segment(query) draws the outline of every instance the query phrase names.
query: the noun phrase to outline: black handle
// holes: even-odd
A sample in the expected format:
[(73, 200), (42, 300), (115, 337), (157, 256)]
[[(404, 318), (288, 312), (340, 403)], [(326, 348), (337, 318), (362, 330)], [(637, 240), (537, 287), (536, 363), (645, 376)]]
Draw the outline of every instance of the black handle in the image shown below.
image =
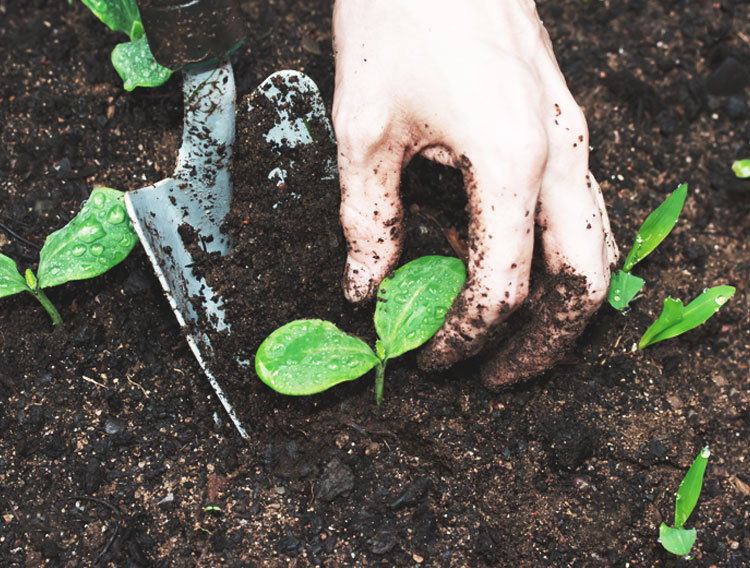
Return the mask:
[(178, 69), (190, 64), (199, 63), (225, 54), (237, 45), (243, 39), (245, 30), (241, 12), (236, 0), (139, 0), (139, 9), (150, 48), (155, 58), (160, 64), (172, 69)]

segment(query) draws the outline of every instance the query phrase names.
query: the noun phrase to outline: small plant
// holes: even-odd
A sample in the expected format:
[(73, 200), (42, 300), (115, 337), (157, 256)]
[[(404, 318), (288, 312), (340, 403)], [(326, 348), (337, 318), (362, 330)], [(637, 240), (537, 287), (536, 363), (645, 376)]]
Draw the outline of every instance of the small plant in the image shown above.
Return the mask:
[(750, 178), (750, 159), (736, 160), (732, 165), (732, 169), (737, 178), (744, 179)]
[[(124, 88), (129, 91), (137, 87), (158, 87), (168, 80), (173, 71), (157, 63), (149, 47), (142, 23), (136, 0), (81, 0), (101, 21), (114, 31), (124, 32), (130, 38), (129, 42), (118, 44), (112, 52), (111, 57), (113, 65), (124, 82)], [(68, 4), (72, 4), (72, 0), (68, 0)]]
[(688, 519), (698, 500), (702, 488), (703, 478), (710, 452), (709, 447), (705, 446), (695, 459), (680, 485), (676, 494), (674, 528), (665, 523), (661, 522), (659, 541), (668, 552), (681, 556), (688, 556), (697, 537), (695, 529), (683, 529), (684, 524)]
[(636, 234), (635, 242), (626, 258), (623, 268), (613, 275), (608, 293), (608, 300), (611, 306), (618, 310), (624, 310), (646, 284), (644, 280), (631, 274), (632, 268), (655, 249), (671, 231), (676, 223), (682, 210), (687, 194), (687, 184), (683, 183), (658, 207), (648, 216)]
[(703, 292), (685, 307), (681, 300), (669, 297), (665, 299), (662, 313), (652, 325), (646, 330), (639, 343), (639, 350), (665, 339), (673, 338), (702, 324), (718, 311), (735, 293), (735, 288), (731, 286), (716, 286)]
[(375, 352), (363, 341), (343, 332), (330, 322), (314, 319), (293, 321), (277, 329), (266, 338), (256, 353), (256, 372), (263, 382), (278, 392), (289, 395), (309, 395), (319, 393), (339, 383), (356, 379), (376, 367), (375, 393), (377, 405), (382, 401), (385, 369), (388, 361), (420, 346), (433, 336), (444, 322), (445, 316), (464, 283), (466, 275), (463, 263), (459, 259), (437, 256), (425, 256), (406, 264), (381, 283), (374, 318), (375, 328), (379, 338), (376, 342)]
[(37, 275), (27, 268), (24, 277), (19, 273), (15, 261), (0, 253), (0, 298), (24, 291), (31, 293), (44, 307), (52, 319), (54, 325), (62, 325), (62, 320), (57, 310), (42, 290), (70, 281), (91, 278), (102, 274), (126, 258), (138, 239), (125, 209), (123, 192), (114, 189), (99, 187), (94, 190), (79, 212), (67, 225), (48, 236), (40, 253), (40, 259)]

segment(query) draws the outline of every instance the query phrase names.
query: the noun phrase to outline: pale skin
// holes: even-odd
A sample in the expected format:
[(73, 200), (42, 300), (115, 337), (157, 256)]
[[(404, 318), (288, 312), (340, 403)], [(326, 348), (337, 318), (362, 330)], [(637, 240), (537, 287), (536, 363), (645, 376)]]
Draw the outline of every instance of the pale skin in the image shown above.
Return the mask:
[[(555, 364), (605, 299), (612, 265), (618, 259), (600, 189), (588, 170), (588, 132), (585, 118), (569, 91), (532, 0), (336, 0), (333, 17), (336, 78), (333, 118), (339, 148), (338, 163), (342, 190), (341, 219), (349, 249), (343, 284), (346, 297), (353, 302), (371, 301), (381, 280), (397, 265), (403, 242), (403, 209), (398, 192), (401, 171), (416, 154), (462, 170), (470, 210), (468, 280), (442, 328), (420, 352), (420, 364), (426, 369), (441, 369), (484, 351), (483, 380), (492, 388), (539, 374)], [(504, 343), (488, 346), (492, 332), (531, 294), (531, 317)], [(536, 223), (543, 228), (541, 240), (547, 272), (560, 278), (547, 279), (547, 288), (529, 281)]]

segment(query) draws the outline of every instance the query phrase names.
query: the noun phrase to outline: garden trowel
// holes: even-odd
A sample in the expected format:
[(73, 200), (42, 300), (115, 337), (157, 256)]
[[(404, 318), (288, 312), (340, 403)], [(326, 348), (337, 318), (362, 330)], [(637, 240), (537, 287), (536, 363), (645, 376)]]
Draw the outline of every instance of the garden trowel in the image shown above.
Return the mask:
[[(133, 223), (192, 350), (236, 428), (244, 438), (249, 433), (234, 411), (210, 365), (213, 355), (211, 334), (230, 331), (222, 301), (197, 271), (198, 259), (211, 252), (226, 254), (231, 247), (228, 237), (221, 232), (221, 224), (229, 210), (232, 192), (230, 172), (235, 128), (235, 87), (231, 64), (226, 60), (213, 66), (183, 71), (184, 119), (182, 143), (173, 175), (153, 185), (126, 193), (126, 205)], [(324, 124), (333, 137), (318, 88), (310, 78), (296, 71), (280, 71), (267, 78), (250, 97), (266, 96), (277, 111), (277, 118), (265, 135), (267, 141), (283, 156), (282, 149), (314, 142), (306, 125), (313, 122)], [(281, 185), (286, 171), (282, 157), (269, 172), (269, 178)], [(333, 176), (336, 168), (332, 160), (327, 168)]]

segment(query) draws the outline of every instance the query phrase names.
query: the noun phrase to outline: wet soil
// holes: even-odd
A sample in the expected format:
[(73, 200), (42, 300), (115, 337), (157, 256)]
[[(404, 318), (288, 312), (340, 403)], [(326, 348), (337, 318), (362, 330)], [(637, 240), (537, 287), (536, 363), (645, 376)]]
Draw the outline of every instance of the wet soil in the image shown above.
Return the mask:
[[(675, 490), (693, 458), (706, 443), (712, 450), (703, 493), (688, 525), (698, 529), (694, 566), (750, 565), (749, 388), (750, 182), (734, 179), (729, 167), (734, 159), (750, 157), (750, 8), (746, 2), (671, 0), (659, 3), (564, 0), (539, 4), (570, 86), (590, 121), (593, 175), (601, 182), (618, 242), (625, 249), (645, 216), (683, 180), (690, 188), (683, 216), (666, 242), (635, 269), (648, 285), (626, 316), (603, 306), (561, 364), (538, 379), (495, 394), (482, 387), (478, 363), (470, 360), (442, 373), (420, 373), (413, 352), (390, 365), (383, 406), (375, 407), (371, 376), (307, 399), (272, 394), (250, 371), (227, 368), (225, 378), (252, 431), (245, 441), (234, 430), (189, 350), (142, 249), (105, 276), (48, 290), (66, 323), (58, 330), (30, 296), (0, 299), (0, 566), (676, 566), (685, 562), (666, 553), (656, 541), (660, 521), (672, 522)], [(96, 184), (134, 190), (171, 172), (180, 142), (182, 106), (179, 78), (155, 90), (124, 91), (108, 57), (118, 39), (82, 7), (55, 0), (7, 0), (0, 5), (0, 249), (24, 267), (35, 265), (44, 236), (69, 221)], [(247, 358), (273, 328), (299, 317), (322, 317), (372, 342), (371, 306), (353, 307), (344, 300), (339, 284), (346, 250), (337, 217), (338, 193), (334, 183), (307, 183), (293, 172), (283, 197), (267, 177), (267, 165), (239, 144), (235, 172), (238, 200), (248, 206), (235, 228), (241, 239), (232, 261), (255, 283), (238, 291), (221, 288), (230, 308), (244, 301), (247, 330), (235, 350)], [(246, 45), (233, 55), (240, 98), (278, 68), (302, 69), (316, 81), (330, 107), (333, 85), (329, 1), (242, 2), (250, 33)], [(402, 190), (408, 216), (404, 260), (429, 253), (451, 254), (466, 232), (465, 201), (457, 172), (420, 161), (405, 171)], [(694, 331), (641, 352), (634, 347), (668, 295), (690, 301), (704, 287), (732, 283), (738, 292), (713, 319)]]

